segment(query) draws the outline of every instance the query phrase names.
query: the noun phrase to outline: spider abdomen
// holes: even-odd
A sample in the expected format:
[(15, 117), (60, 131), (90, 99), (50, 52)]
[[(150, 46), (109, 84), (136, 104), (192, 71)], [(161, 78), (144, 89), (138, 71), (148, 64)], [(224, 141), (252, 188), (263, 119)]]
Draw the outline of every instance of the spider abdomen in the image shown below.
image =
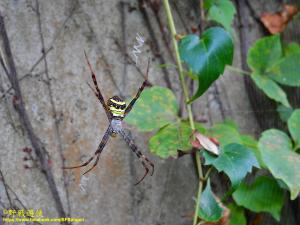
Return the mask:
[(125, 111), (126, 107), (126, 102), (121, 99), (121, 98), (117, 96), (114, 96), (109, 99), (108, 98), (107, 105), (109, 110), (112, 114), (113, 117), (124, 118)]
[(111, 124), (112, 132), (116, 134), (117, 134), (121, 133), (119, 132), (122, 131), (122, 121), (119, 119), (112, 119)]

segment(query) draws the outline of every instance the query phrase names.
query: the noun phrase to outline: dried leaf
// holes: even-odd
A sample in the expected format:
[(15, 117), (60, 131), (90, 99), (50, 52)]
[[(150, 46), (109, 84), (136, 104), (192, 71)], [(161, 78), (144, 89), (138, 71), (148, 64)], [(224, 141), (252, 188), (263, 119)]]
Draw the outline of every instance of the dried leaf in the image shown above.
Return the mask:
[(284, 4), (281, 12), (271, 13), (266, 12), (262, 14), (260, 18), (265, 27), (268, 29), (271, 34), (274, 34), (282, 32), (285, 28), (290, 20), (296, 15), (299, 10), (297, 6), (296, 5), (292, 5)]
[(218, 142), (215, 138), (212, 138), (205, 136), (199, 132), (198, 131), (194, 131), (192, 137), (190, 141), (191, 145), (196, 148), (202, 148), (202, 147), (208, 151), (216, 155), (219, 155), (219, 151)]

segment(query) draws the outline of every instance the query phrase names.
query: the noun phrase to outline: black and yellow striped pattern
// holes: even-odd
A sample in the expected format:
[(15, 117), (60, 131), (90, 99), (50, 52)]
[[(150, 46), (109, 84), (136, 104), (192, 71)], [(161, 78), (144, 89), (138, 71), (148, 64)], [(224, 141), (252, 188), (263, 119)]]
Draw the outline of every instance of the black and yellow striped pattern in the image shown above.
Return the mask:
[(125, 116), (126, 102), (121, 99), (121, 98), (117, 96), (114, 96), (109, 99), (108, 98), (107, 105), (108, 107), (110, 112), (112, 113), (113, 117), (118, 117), (123, 118)]

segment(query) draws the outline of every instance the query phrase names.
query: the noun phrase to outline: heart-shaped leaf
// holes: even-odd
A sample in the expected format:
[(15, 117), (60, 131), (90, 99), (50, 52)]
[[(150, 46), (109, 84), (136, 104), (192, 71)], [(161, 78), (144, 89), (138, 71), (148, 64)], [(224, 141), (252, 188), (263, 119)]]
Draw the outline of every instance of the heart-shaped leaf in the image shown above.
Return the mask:
[(283, 132), (279, 130), (274, 129), (270, 129), (262, 133), (262, 136), (259, 140), (258, 146), (261, 153), (262, 159), (269, 170), (275, 178), (280, 179), (288, 186), (291, 193), (291, 198), (292, 200), (296, 198), (300, 191), (300, 155), (296, 153), (292, 150), (292, 145), (291, 141), (287, 135)]
[(208, 222), (212, 222), (217, 221), (221, 218), (223, 213), (223, 209), (220, 204), (216, 199), (211, 189), (210, 183), (209, 179), (206, 186), (206, 187), (202, 194), (200, 199), (200, 203), (199, 207), (198, 216), (203, 220)]
[(194, 96), (190, 99), (189, 103), (193, 101), (202, 95), (210, 86), (224, 71), (226, 65), (232, 64), (233, 56), (233, 42), (231, 37), (228, 32), (221, 28), (217, 27), (213, 27), (205, 31), (200, 37), (196, 35), (188, 35), (181, 39), (179, 43), (179, 51), (181, 59), (187, 64), (192, 73), (196, 74), (198, 78), (198, 89)]
[(300, 109), (298, 109), (294, 111), (288, 121), (288, 125), (289, 131), (291, 135), (292, 136), (295, 143), (295, 149), (300, 148)]
[(279, 186), (276, 180), (269, 177), (262, 176), (257, 178), (253, 184), (249, 185), (242, 183), (233, 194), (233, 197), (237, 204), (251, 210), (255, 212), (267, 212), (271, 214), (275, 219), (280, 220), (280, 214), (284, 201), (284, 195), (283, 191)]
[(227, 174), (230, 179), (233, 186), (237, 186), (246, 175), (249, 172), (251, 172), (253, 167), (259, 168), (258, 162), (253, 152), (246, 147), (239, 144), (233, 143), (227, 145), (220, 149), (220, 155), (217, 157), (215, 157), (206, 152), (203, 153), (205, 160), (205, 165), (213, 165), (219, 172), (223, 171)]
[(149, 131), (160, 128), (167, 124), (174, 122), (177, 118), (178, 106), (176, 99), (172, 91), (166, 88), (157, 86), (150, 87), (152, 88), (144, 90), (135, 104), (132, 110), (125, 119), (126, 122), (135, 126), (141, 131)]

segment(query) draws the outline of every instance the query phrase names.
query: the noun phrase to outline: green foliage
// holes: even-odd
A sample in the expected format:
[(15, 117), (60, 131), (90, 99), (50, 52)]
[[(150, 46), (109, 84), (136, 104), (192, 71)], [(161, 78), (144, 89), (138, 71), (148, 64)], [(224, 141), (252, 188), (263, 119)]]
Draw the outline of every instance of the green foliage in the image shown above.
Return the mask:
[(219, 172), (224, 171), (229, 177), (233, 186), (237, 186), (241, 181), (247, 174), (247, 173), (251, 171), (253, 167), (260, 167), (253, 152), (246, 147), (240, 144), (232, 143), (220, 148), (220, 156), (216, 157), (210, 155), (207, 151), (203, 152), (205, 160), (205, 165), (213, 165)]
[(281, 84), (291, 86), (300, 86), (300, 78), (299, 74), (300, 66), (300, 53), (296, 53), (294, 54), (290, 54), (283, 58), (270, 68), (268, 72), (269, 77)]
[(291, 199), (295, 199), (300, 191), (300, 155), (294, 152), (292, 148), (292, 143), (288, 136), (284, 132), (275, 129), (271, 129), (263, 132), (258, 145), (260, 151), (262, 156), (262, 159), (269, 170), (275, 178), (280, 179), (289, 187), (291, 194)]
[(300, 45), (296, 43), (290, 43), (286, 45), (283, 50), (284, 50), (284, 56), (286, 56), (291, 55), (296, 53), (300, 53)]
[(285, 122), (287, 122), (293, 112), (293, 108), (284, 106), (285, 105), (279, 105), (276, 110), (277, 110), (277, 111), (279, 114), (281, 120)]
[(280, 36), (278, 35), (262, 38), (255, 42), (255, 44), (250, 48), (248, 53), (247, 62), (252, 71), (256, 73), (257, 74), (264, 75), (268, 68), (269, 68), (281, 58), (282, 54), (282, 49), (280, 41)]
[(177, 120), (178, 105), (175, 97), (171, 90), (159, 86), (155, 86), (148, 89), (144, 90), (130, 113), (125, 119), (127, 123), (135, 126), (141, 131), (151, 131), (162, 127)]
[(196, 35), (188, 35), (183, 38), (179, 43), (179, 51), (181, 59), (187, 64), (192, 73), (196, 74), (198, 78), (198, 89), (194, 96), (190, 99), (189, 103), (193, 101), (202, 95), (219, 76), (224, 72), (225, 66), (231, 64), (233, 59), (233, 43), (232, 39), (229, 34), (224, 29), (217, 27), (207, 29), (200, 37)]
[(237, 143), (242, 144), (242, 141), (239, 132), (236, 127), (237, 126), (228, 123), (225, 123), (221, 124), (217, 124), (212, 128), (208, 131), (208, 134), (213, 137), (214, 137), (219, 141), (221, 146), (224, 146), (231, 143)]
[[(300, 109), (294, 111), (290, 105), (286, 94), (280, 85), (300, 86), (300, 46), (294, 43), (282, 45), (279, 34), (259, 39), (250, 49), (247, 58), (248, 65), (251, 69), (251, 77), (254, 82), (267, 96), (280, 104), (277, 109), (283, 121), (287, 121), (290, 134), (294, 142), (291, 141), (288, 135), (281, 131), (273, 129), (265, 131), (258, 142), (250, 136), (240, 134), (236, 125), (229, 122), (215, 126), (207, 132), (199, 123), (196, 128), (207, 136), (216, 138), (220, 143), (220, 155), (216, 156), (211, 155), (206, 151), (202, 151), (205, 159), (205, 165), (210, 165), (227, 174), (233, 186), (225, 196), (229, 197), (235, 188), (233, 197), (237, 204), (256, 212), (268, 212), (279, 221), (280, 213), (284, 200), (283, 189), (290, 189), (291, 199), (295, 199), (300, 191), (300, 155), (293, 151), (300, 148)], [(138, 127), (142, 131), (158, 130), (150, 139), (149, 143), (150, 151), (162, 158), (176, 157), (178, 150), (186, 151), (191, 150), (190, 137), (193, 132), (189, 123), (177, 117), (178, 105), (174, 96), (170, 90), (153, 86), (148, 92), (144, 91), (135, 108), (126, 121)], [(224, 29), (216, 27), (207, 29), (200, 37), (196, 35), (188, 35), (181, 39), (177, 51), (175, 38), (176, 32), (168, 1), (163, 0), (178, 60), (178, 53), (182, 61), (186, 63), (188, 70), (179, 73), (182, 79), (183, 74), (192, 79), (198, 79), (198, 87), (196, 93), (186, 104), (190, 103), (202, 95), (224, 71), (225, 66), (232, 63), (233, 55), (233, 42), (231, 36)], [(206, 187), (201, 196), (201, 185), (199, 185), (200, 190), (197, 200), (195, 216), (193, 225), (196, 225), (198, 216), (205, 221), (217, 221), (222, 217), (223, 208), (211, 191), (209, 178)], [(236, 12), (231, 0), (204, 0), (204, 6), (207, 11), (207, 20), (212, 20), (223, 25), (227, 31), (231, 31), (231, 25)], [(250, 185), (241, 182), (253, 167), (260, 166), (270, 171), (274, 178), (268, 177), (259, 177)], [(231, 203), (229, 207), (231, 211), (230, 225), (242, 225), (246, 224), (243, 208)], [(201, 165), (199, 152), (196, 153), (197, 167)], [(187, 106), (189, 118), (193, 122), (192, 113)], [(180, 80), (184, 90), (186, 86), (184, 79)], [(181, 64), (179, 59), (175, 68), (181, 68)], [(209, 172), (204, 177), (205, 181), (209, 176)], [(189, 98), (185, 90), (185, 99)], [(204, 180), (200, 179), (199, 183), (203, 184)], [(171, 67), (167, 64), (161, 67)]]
[(263, 76), (252, 72), (251, 77), (257, 86), (270, 98), (282, 104), (287, 107), (290, 107), (286, 94), (277, 83), (266, 76)]
[(232, 2), (228, 0), (205, 0), (204, 3), (204, 7), (207, 11), (208, 9), (207, 19), (210, 20), (215, 21), (219, 23), (224, 26), (226, 30), (231, 31), (231, 25), (233, 21), (234, 16), (236, 12), (235, 8)]
[(296, 149), (300, 147), (300, 109), (298, 109), (293, 112), (288, 121), (288, 125), (289, 131), (295, 143), (295, 145), (294, 149)]
[(249, 50), (247, 60), (248, 64), (252, 71), (251, 77), (258, 87), (270, 98), (280, 103), (286, 107), (290, 107), (286, 94), (277, 83), (284, 85), (293, 86), (300, 86), (300, 76), (298, 76), (298, 72), (300, 69), (300, 46), (294, 43), (292, 43), (286, 46), (282, 46), (279, 35), (274, 35), (272, 36), (263, 38), (255, 42), (255, 43)]
[(232, 203), (227, 206), (228, 207), (230, 211), (229, 224), (227, 225), (246, 225), (247, 223), (244, 213), (244, 209), (243, 208), (238, 206), (235, 204)]
[[(172, 157), (176, 157), (177, 155), (177, 150), (186, 151), (190, 149), (192, 147), (189, 141), (192, 131), (188, 122), (184, 122), (180, 121), (180, 122), (169, 124), (159, 130), (155, 135), (150, 138), (149, 143), (149, 147), (151, 152), (161, 157), (162, 158)], [(203, 131), (204, 131), (204, 128), (200, 125), (198, 123), (197, 128)]]
[(280, 220), (280, 214), (284, 201), (283, 190), (280, 188), (275, 180), (269, 177), (261, 176), (256, 179), (255, 182), (250, 185), (247, 185), (243, 183), (239, 186), (237, 190), (233, 193), (233, 197), (237, 204), (251, 210), (255, 212), (267, 212), (271, 214), (275, 219)]
[(251, 77), (257, 86), (270, 98), (282, 104), (287, 107), (291, 106), (288, 101), (287, 97), (285, 93), (277, 83), (272, 80), (266, 75), (268, 70), (277, 62), (281, 59), (282, 55), (282, 49), (279, 35), (274, 35), (274, 36), (263, 38), (257, 41), (250, 49), (248, 53), (247, 61), (249, 66), (253, 72), (251, 75)]
[(220, 147), (227, 145), (231, 143), (235, 143), (240, 144), (245, 146), (252, 151), (255, 155), (259, 163), (260, 167), (265, 167), (263, 162), (261, 158), (261, 156), (257, 146), (257, 141), (253, 138), (251, 136), (245, 135), (241, 135), (237, 127), (234, 123), (226, 121), (225, 123), (220, 124), (216, 124), (214, 127), (207, 131), (207, 135), (216, 138), (220, 143)]
[[(173, 157), (177, 157), (177, 150), (186, 151), (191, 149), (192, 147), (189, 140), (192, 133), (192, 129), (187, 121), (179, 121), (172, 124), (167, 125), (159, 130), (155, 135), (150, 138), (149, 143), (149, 147), (151, 152), (157, 155), (162, 158)], [(206, 132), (204, 127), (200, 123), (195, 123), (196, 129), (202, 133)]]
[(198, 215), (201, 219), (205, 221), (210, 222), (218, 221), (222, 216), (224, 210), (223, 209), (218, 202), (215, 197), (211, 189), (210, 183), (209, 179), (206, 186), (206, 187), (201, 196), (199, 208), (200, 208)]

